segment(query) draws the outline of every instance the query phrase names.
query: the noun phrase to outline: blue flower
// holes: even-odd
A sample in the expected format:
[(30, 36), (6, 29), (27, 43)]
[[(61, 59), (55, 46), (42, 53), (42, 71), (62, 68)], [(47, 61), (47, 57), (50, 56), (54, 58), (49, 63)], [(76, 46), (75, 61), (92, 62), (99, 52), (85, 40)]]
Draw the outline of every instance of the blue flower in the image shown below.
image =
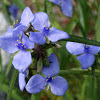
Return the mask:
[(83, 44), (79, 43), (71, 42), (67, 42), (66, 44), (66, 48), (70, 53), (74, 55), (78, 55), (77, 58), (78, 61), (79, 59), (81, 66), (82, 69), (87, 69), (92, 66), (95, 60), (95, 58), (94, 54), (98, 53), (100, 51), (100, 47), (96, 46)]
[(21, 30), (22, 35), (23, 34), (21, 38), (19, 37), (15, 37), (8, 32), (8, 34), (9, 34), (11, 35), (6, 35), (7, 33), (3, 36), (0, 37), (0, 47), (5, 51), (9, 53), (14, 53), (18, 51), (19, 51), (14, 57), (12, 63), (16, 69), (20, 71), (21, 72), (23, 72), (28, 68), (32, 61), (31, 54), (28, 50), (27, 52), (26, 49), (30, 49), (34, 48), (34, 43), (29, 40), (24, 34)]
[(46, 13), (42, 12), (37, 12), (39, 13), (35, 13), (34, 16), (34, 21), (33, 19), (32, 24), (35, 30), (39, 31), (41, 32), (30, 32), (30, 36), (29, 39), (34, 42), (38, 44), (43, 45), (46, 41), (45, 35), (50, 41), (55, 42), (56, 42), (61, 39), (68, 39), (69, 37), (69, 35), (67, 33), (57, 29), (53, 27), (51, 27), (51, 26), (48, 15)]
[(24, 70), (26, 71), (22, 73), (21, 71), (19, 74), (19, 87), (21, 91), (23, 91), (25, 86), (26, 86), (25, 76), (26, 78), (27, 76), (27, 70)]
[[(59, 67), (60, 69), (59, 65), (58, 60), (55, 54), (51, 54), (47, 59), (48, 59), (50, 63), (50, 67), (43, 66), (43, 68), (42, 73), (47, 77), (40, 76), (42, 75), (37, 74), (31, 77), (26, 86), (26, 90), (30, 93), (34, 94), (39, 92), (43, 90), (43, 88), (44, 90), (46, 86), (48, 83), (51, 89), (51, 91), (53, 94), (61, 96), (64, 95), (68, 88), (68, 84), (66, 80), (62, 77), (60, 76), (56, 76), (55, 75), (59, 73)], [(53, 77), (54, 75), (55, 77)]]
[(17, 18), (18, 10), (19, 10), (17, 6), (15, 5), (11, 5), (9, 8), (9, 13), (16, 19)]
[(29, 25), (34, 18), (34, 16), (29, 7), (26, 7), (23, 12), (21, 16), (21, 20), (19, 24), (18, 22), (17, 28), (16, 26), (15, 29), (13, 31), (13, 35), (15, 36), (19, 36), (21, 30), (22, 31), (23, 31), (28, 28)]
[(72, 17), (73, 9), (73, 5), (71, 0), (48, 0), (58, 5), (61, 5), (61, 8), (65, 16)]

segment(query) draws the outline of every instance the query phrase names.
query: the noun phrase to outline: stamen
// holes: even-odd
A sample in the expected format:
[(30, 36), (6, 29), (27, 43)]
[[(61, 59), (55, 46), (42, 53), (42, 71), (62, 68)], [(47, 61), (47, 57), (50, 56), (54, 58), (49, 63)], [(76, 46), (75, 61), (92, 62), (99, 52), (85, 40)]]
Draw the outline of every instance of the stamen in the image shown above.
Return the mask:
[(45, 80), (48, 81), (48, 79)]
[(42, 26), (45, 27), (45, 25)]
[(17, 41), (18, 43), (18, 40)]
[(15, 45), (17, 45), (16, 43)]
[(21, 46), (23, 46), (22, 44)]

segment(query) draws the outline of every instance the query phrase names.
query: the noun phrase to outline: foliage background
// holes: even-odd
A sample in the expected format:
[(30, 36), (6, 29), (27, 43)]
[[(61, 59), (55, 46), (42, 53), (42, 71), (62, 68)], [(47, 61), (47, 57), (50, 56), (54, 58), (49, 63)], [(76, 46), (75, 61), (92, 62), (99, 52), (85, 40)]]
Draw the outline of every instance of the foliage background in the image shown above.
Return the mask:
[[(17, 74), (16, 74), (11, 62), (12, 60), (12, 56), (3, 58), (3, 57), (6, 53), (1, 53), (0, 56), (0, 100), (6, 100), (9, 90), (12, 90), (12, 93), (10, 93), (11, 97), (11, 100), (60, 100), (100, 100), (100, 74), (97, 75), (99, 76), (96, 76), (95, 71), (99, 73), (100, 69), (100, 54), (96, 55), (96, 60), (94, 64), (89, 70), (83, 71), (81, 70), (81, 66), (79, 62), (78, 60), (77, 62), (76, 56), (74, 56), (69, 53), (68, 52), (65, 47), (66, 42), (64, 41), (60, 41), (59, 43), (62, 47), (59, 49), (54, 48), (47, 50), (48, 56), (53, 52), (58, 56), (60, 67), (61, 70), (65, 70), (67, 72), (65, 73), (60, 73), (60, 75), (64, 77), (68, 81), (69, 87), (68, 91), (66, 92), (64, 96), (56, 96), (52, 94), (50, 90), (44, 90), (36, 95), (32, 95), (28, 94), (25, 90), (22, 93), (19, 89), (18, 85), (18, 81)], [(5, 29), (2, 31), (0, 31), (0, 34), (5, 33), (7, 29), (7, 26), (12, 25), (13, 21), (14, 21), (9, 13), (8, 7), (13, 4), (17, 5), (19, 9), (18, 15), (18, 19), (20, 19), (21, 14), (25, 7), (28, 6), (30, 7), (33, 13), (45, 11), (48, 15), (50, 19), (52, 26), (53, 26), (70, 34), (71, 35), (82, 36), (80, 37), (88, 38), (91, 40), (96, 40), (100, 42), (100, 1), (98, 0), (72, 0), (73, 2), (74, 7), (73, 11), (73, 15), (70, 19), (63, 14), (58, 6), (46, 0), (1, 0), (0, 3), (0, 13), (3, 13), (4, 16), (6, 21), (6, 26), (2, 23), (0, 24), (0, 28), (4, 25)], [(94, 74), (88, 74), (91, 70)], [(6, 64), (7, 59), (9, 63)], [(1, 50), (0, 52), (1, 52), (5, 52)], [(1, 23), (2, 19), (0, 19)], [(1, 64), (4, 63), (6, 63), (5, 64)], [(15, 82), (13, 81), (16, 80)]]

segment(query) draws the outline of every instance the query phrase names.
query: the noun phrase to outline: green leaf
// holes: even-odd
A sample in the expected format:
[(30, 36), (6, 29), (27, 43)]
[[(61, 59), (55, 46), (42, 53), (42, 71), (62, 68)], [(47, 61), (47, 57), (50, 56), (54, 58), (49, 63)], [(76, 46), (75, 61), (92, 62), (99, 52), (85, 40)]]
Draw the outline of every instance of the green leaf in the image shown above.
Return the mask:
[(83, 31), (84, 29), (85, 35), (84, 33), (84, 37), (87, 37), (87, 35), (89, 28), (89, 14), (90, 14), (88, 10), (89, 10), (89, 6), (87, 4), (87, 0), (77, 0), (78, 2), (78, 9), (79, 13), (80, 17), (79, 15), (80, 24), (82, 28)]
[(100, 42), (100, 7), (99, 5), (98, 16), (98, 17), (96, 25), (96, 40)]

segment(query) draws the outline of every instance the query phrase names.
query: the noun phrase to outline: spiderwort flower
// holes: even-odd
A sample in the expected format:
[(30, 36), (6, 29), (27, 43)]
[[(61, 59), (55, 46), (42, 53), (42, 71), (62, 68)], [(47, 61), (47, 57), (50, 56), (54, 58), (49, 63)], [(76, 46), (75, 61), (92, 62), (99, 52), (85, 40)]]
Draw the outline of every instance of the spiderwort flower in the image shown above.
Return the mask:
[(24, 34), (25, 33), (21, 33), (23, 34), (21, 38), (19, 37), (15, 37), (11, 35), (7, 36), (7, 34), (5, 37), (5, 35), (1, 37), (0, 38), (0, 47), (5, 51), (9, 53), (16, 53), (14, 52), (19, 51), (14, 57), (12, 63), (16, 69), (20, 71), (21, 72), (23, 72), (28, 68), (32, 61), (31, 54), (28, 50), (27, 52), (26, 49), (30, 49), (34, 48), (34, 43), (29, 40)]
[(95, 58), (94, 54), (98, 53), (100, 51), (100, 47), (96, 46), (83, 44), (74, 42), (67, 42), (66, 44), (66, 48), (70, 53), (74, 55), (78, 55), (77, 58), (78, 61), (79, 59), (81, 66), (82, 69), (87, 69), (92, 66), (95, 60)]
[(29, 25), (34, 18), (34, 16), (29, 7), (26, 7), (23, 12), (21, 16), (21, 20), (20, 23), (18, 23), (17, 27), (14, 29), (13, 34), (15, 36), (19, 36), (21, 30), (22, 31), (23, 31), (28, 28)]
[(43, 68), (42, 73), (47, 77), (40, 76), (42, 75), (37, 74), (31, 77), (26, 86), (26, 90), (30, 93), (34, 94), (39, 92), (44, 89), (45, 89), (45, 88), (48, 83), (51, 89), (51, 91), (53, 94), (61, 96), (64, 95), (68, 88), (68, 84), (66, 80), (62, 77), (61, 76), (57, 76), (53, 77), (55, 75), (59, 73), (59, 67), (60, 69), (59, 65), (58, 60), (55, 54), (52, 53), (47, 59), (48, 59), (50, 63), (50, 67), (43, 66)]
[(69, 35), (67, 33), (57, 29), (53, 27), (51, 27), (51, 26), (48, 15), (46, 13), (42, 12), (37, 12), (39, 13), (35, 13), (34, 16), (34, 21), (33, 19), (32, 24), (35, 30), (40, 31), (41, 32), (30, 32), (30, 34), (29, 39), (34, 42), (38, 44), (43, 45), (46, 41), (45, 35), (50, 41), (55, 42), (56, 42), (61, 39), (68, 39), (69, 37)]
[(61, 8), (65, 16), (72, 17), (73, 9), (73, 7), (72, 0), (48, 0), (56, 4), (57, 5), (61, 5)]
[(19, 10), (17, 6), (15, 5), (11, 5), (9, 8), (9, 12), (13, 17), (14, 18), (16, 19), (17, 18), (18, 10)]

